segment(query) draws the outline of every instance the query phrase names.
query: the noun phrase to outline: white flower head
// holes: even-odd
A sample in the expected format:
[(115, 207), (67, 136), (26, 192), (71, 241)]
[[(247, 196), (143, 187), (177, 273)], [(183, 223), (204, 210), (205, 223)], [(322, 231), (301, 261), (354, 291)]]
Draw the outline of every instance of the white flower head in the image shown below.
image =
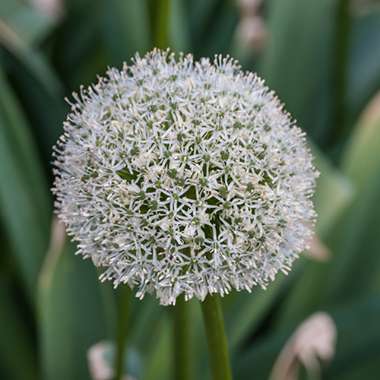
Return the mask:
[(137, 55), (131, 65), (125, 65), (122, 70), (109, 69), (105, 78), (100, 78), (97, 84), (76, 94), (64, 126), (65, 132), (56, 148), (55, 192), (57, 210), (69, 233), (78, 244), (78, 254), (91, 258), (96, 265), (104, 268), (101, 280), (111, 279), (116, 286), (122, 282), (137, 288), (137, 296), (143, 297), (146, 292), (154, 293), (162, 304), (174, 304), (177, 296), (184, 294), (186, 299), (196, 297), (202, 300), (209, 293), (227, 294), (232, 288), (251, 290), (254, 285), (266, 286), (279, 271), (288, 272), (293, 261), (306, 246), (311, 237), (315, 214), (311, 200), (317, 175), (303, 135), (274, 95), (255, 74), (242, 72), (236, 60), (217, 56), (213, 62), (205, 58), (196, 63), (191, 56), (155, 50), (142, 58)]

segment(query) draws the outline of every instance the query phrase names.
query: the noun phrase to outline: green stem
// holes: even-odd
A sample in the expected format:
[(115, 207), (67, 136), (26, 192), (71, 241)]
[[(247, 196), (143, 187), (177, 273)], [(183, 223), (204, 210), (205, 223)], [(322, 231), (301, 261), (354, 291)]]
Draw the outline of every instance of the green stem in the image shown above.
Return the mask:
[(192, 378), (191, 373), (191, 344), (190, 319), (189, 308), (183, 296), (177, 298), (174, 310), (174, 362), (175, 380), (189, 380)]
[(214, 380), (232, 380), (231, 368), (230, 367), (229, 358), (226, 335), (225, 336), (223, 316), (220, 301), (217, 295), (208, 295), (202, 305), (203, 315), (208, 343), (209, 357), (211, 364), (212, 375)]
[(350, 29), (350, 0), (339, 0), (337, 4), (335, 20), (336, 29), (335, 33), (334, 52), (335, 50), (333, 68), (333, 99), (334, 103), (333, 114), (333, 126), (330, 138), (330, 145), (332, 149), (340, 148), (336, 146), (346, 132), (347, 122), (346, 98), (347, 88), (348, 64)]
[(156, 47), (163, 49), (167, 48), (169, 44), (169, 37), (170, 15), (170, 0), (158, 0), (157, 5), (157, 17), (156, 22), (155, 39), (155, 43)]
[(131, 295), (132, 293), (128, 286), (129, 285), (120, 285), (117, 292), (117, 301), (118, 305), (117, 318), (117, 335), (116, 342), (115, 369), (115, 380), (122, 380), (124, 373), (124, 365), (126, 358), (126, 342), (128, 330), (128, 323), (131, 300)]

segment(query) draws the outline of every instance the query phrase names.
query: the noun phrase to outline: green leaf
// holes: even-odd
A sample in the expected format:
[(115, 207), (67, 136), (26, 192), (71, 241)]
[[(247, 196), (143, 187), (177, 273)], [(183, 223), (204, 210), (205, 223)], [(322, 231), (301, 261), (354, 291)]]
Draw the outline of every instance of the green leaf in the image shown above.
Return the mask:
[(194, 46), (194, 49), (197, 49), (199, 56), (213, 56), (217, 54), (223, 54), (225, 55), (230, 53), (232, 48), (236, 30), (239, 19), (239, 14), (237, 4), (228, 0), (220, 1), (220, 5), (216, 7), (215, 11), (208, 20), (207, 25), (202, 34), (198, 42), (198, 46)]
[(230, 52), (235, 31), (239, 18), (239, 12), (236, 2), (228, 0), (212, 0), (208, 1), (198, 0), (194, 0), (190, 2), (184, 1), (189, 28), (187, 32), (190, 37), (191, 43), (191, 49), (196, 57), (207, 56), (212, 56), (216, 54), (225, 54)]
[(30, 332), (28, 329), (22, 314), (22, 309), (19, 304), (19, 300), (16, 299), (14, 290), (11, 281), (3, 273), (0, 278), (0, 333), (1, 337), (0, 342), (0, 356), (1, 360), (0, 371), (0, 375), (3, 379), (22, 380), (37, 380), (38, 376), (37, 359), (33, 340)]
[(104, 48), (102, 38), (102, 24), (104, 20), (103, 6), (107, 3), (97, 1), (95, 2), (87, 0), (67, 0), (65, 3), (66, 11), (68, 16), (63, 19), (60, 27), (55, 34), (52, 40), (52, 56), (54, 60), (54, 66), (59, 73), (62, 80), (70, 89), (76, 89), (82, 85), (89, 85), (94, 82), (97, 76), (105, 70), (110, 60), (105, 57)]
[(327, 138), (329, 123), (331, 103), (331, 91), (329, 75), (332, 62), (332, 37), (334, 29), (335, 0), (272, 0), (268, 5), (268, 25), (270, 36), (262, 58), (260, 71), (270, 87), (276, 91), (286, 108), (298, 122), (299, 126), (308, 132), (310, 137), (322, 144)]
[(19, 59), (39, 80), (50, 94), (54, 94), (62, 90), (61, 85), (57, 79), (43, 56), (37, 53), (30, 44), (30, 41), (26, 40), (24, 36), (20, 35), (18, 30), (15, 29), (13, 25), (4, 20), (0, 25), (0, 43), (6, 47), (6, 49)]
[(332, 248), (335, 252), (330, 275), (335, 280), (328, 283), (328, 294), (330, 303), (336, 300), (346, 301), (371, 291), (376, 292), (380, 290), (379, 273), (380, 258), (377, 253), (380, 248), (380, 236), (377, 229), (380, 224), (380, 178), (378, 174), (380, 170), (380, 112), (375, 107), (375, 113), (370, 119), (364, 118), (359, 122), (343, 160), (343, 169), (355, 185), (357, 189), (356, 196), (352, 206), (344, 215), (332, 239)]
[(379, 365), (378, 358), (380, 354), (380, 332), (378, 326), (378, 322), (380, 315), (380, 300), (378, 295), (371, 297), (367, 297), (332, 313), (337, 325), (338, 334), (336, 354), (330, 366), (327, 367), (326, 373), (324, 378), (329, 379), (349, 380), (358, 379), (374, 379), (378, 376)]
[(317, 181), (317, 185), (314, 200), (316, 210), (318, 215), (317, 222), (317, 229), (318, 233), (322, 238), (327, 236), (330, 229), (336, 222), (344, 210), (351, 203), (355, 189), (351, 181), (345, 175), (332, 165), (330, 161), (314, 146), (312, 150), (315, 158), (314, 164), (320, 173), (320, 176)]
[(0, 7), (0, 19), (5, 23), (23, 40), (29, 45), (36, 44), (45, 39), (52, 30), (55, 25), (57, 20), (41, 12), (41, 11), (27, 3), (19, 0), (2, 0)]
[(380, 158), (379, 154), (380, 144), (380, 111), (379, 107), (380, 101), (380, 96), (377, 96), (368, 106), (367, 111), (363, 113), (362, 117), (354, 131), (351, 139), (351, 143), (347, 148), (343, 161), (343, 169), (347, 176), (354, 182), (358, 192), (358, 196), (360, 196), (360, 192), (369, 187), (371, 181), (376, 178), (380, 165)]
[(63, 119), (64, 108), (63, 103), (63, 89), (59, 80), (43, 55), (35, 49), (34, 45), (42, 38), (46, 36), (53, 21), (33, 8), (18, 1), (16, 9), (0, 22), (0, 43), (4, 45), (8, 53), (3, 56), (3, 61), (9, 72), (18, 91), (20, 101), (25, 105), (25, 110), (35, 129), (37, 140), (46, 142), (40, 147), (44, 154), (44, 162), (50, 162), (52, 146), (58, 137)]
[(143, 380), (164, 380), (170, 378), (171, 374), (171, 362), (172, 351), (171, 326), (169, 322), (166, 318), (162, 318), (158, 327), (150, 337), (150, 341), (156, 343), (149, 346), (147, 351), (148, 356), (145, 362), (144, 369)]
[(127, 2), (123, 0), (110, 0), (103, 3), (103, 11), (104, 16), (102, 20), (103, 24), (103, 35), (105, 43), (105, 47), (109, 55), (109, 60), (112, 65), (118, 65), (127, 60), (137, 52), (141, 54), (145, 53), (150, 47), (150, 31), (148, 9), (146, 0), (132, 0)]
[(62, 91), (50, 86), (49, 82), (41, 81), (41, 77), (35, 75), (24, 61), (21, 61), (17, 58), (7, 54), (5, 62), (8, 63), (8, 71), (14, 87), (18, 94), (18, 98), (22, 105), (24, 111), (29, 120), (32, 127), (32, 133), (39, 145), (38, 147), (43, 156), (44, 168), (51, 172), (52, 148), (62, 131), (62, 127), (64, 118), (64, 114), (67, 107), (65, 106)]
[(158, 301), (155, 297), (148, 295), (142, 300), (135, 298), (134, 299), (131, 306), (131, 326), (133, 326), (128, 337), (128, 341), (139, 350), (143, 352), (146, 347), (150, 344), (151, 338), (158, 326), (162, 324), (161, 320), (164, 316), (165, 307), (159, 305)]
[(189, 50), (190, 41), (189, 30), (188, 14), (187, 14), (183, 0), (171, 0), (170, 26), (169, 38), (170, 42), (170, 47), (177, 51), (185, 52)]
[(46, 259), (39, 283), (39, 326), (41, 346), (42, 368), (44, 379), (64, 380), (71, 379), (90, 379), (87, 362), (87, 352), (90, 347), (101, 340), (107, 338), (107, 325), (106, 318), (108, 314), (104, 307), (99, 283), (94, 266), (90, 261), (85, 261), (74, 255), (75, 247), (67, 243), (62, 246), (59, 242), (55, 244), (53, 239), (52, 247)]
[(229, 345), (231, 353), (238, 352), (241, 347), (257, 329), (259, 324), (264, 318), (277, 299), (287, 279), (283, 274), (276, 278), (275, 282), (269, 285), (267, 289), (254, 288), (251, 295), (244, 291), (233, 295), (233, 301), (228, 303), (228, 307), (224, 307), (225, 320)]
[(347, 95), (348, 108), (351, 118), (355, 122), (367, 103), (380, 87), (380, 45), (378, 42), (380, 38), (380, 9), (378, 7), (370, 11), (366, 12), (357, 16), (353, 22), (351, 34), (351, 47), (349, 71), (349, 79)]
[(40, 265), (47, 248), (50, 214), (51, 210), (48, 189), (33, 142), (22, 114), (7, 82), (0, 72), (0, 115), (0, 179), (0, 210), (3, 224), (8, 236), (11, 245), (17, 258), (28, 292), (31, 296), (35, 288)]

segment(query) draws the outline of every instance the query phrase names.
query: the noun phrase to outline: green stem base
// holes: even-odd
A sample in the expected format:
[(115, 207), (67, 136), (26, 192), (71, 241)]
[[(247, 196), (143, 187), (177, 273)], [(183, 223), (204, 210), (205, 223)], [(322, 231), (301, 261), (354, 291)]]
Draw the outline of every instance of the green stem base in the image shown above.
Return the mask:
[(212, 374), (214, 380), (232, 380), (232, 375), (229, 358), (226, 335), (225, 336), (223, 316), (220, 301), (218, 295), (208, 295), (205, 300), (201, 303), (207, 338), (208, 342), (209, 356)]

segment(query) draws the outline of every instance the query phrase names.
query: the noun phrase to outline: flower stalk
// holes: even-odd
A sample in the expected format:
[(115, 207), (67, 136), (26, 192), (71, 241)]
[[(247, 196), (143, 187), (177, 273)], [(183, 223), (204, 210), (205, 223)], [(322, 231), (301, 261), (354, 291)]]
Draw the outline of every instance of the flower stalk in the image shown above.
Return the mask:
[(156, 35), (155, 43), (158, 48), (164, 49), (168, 48), (169, 44), (169, 38), (170, 16), (170, 0), (159, 0), (157, 3), (157, 11), (156, 30), (155, 37)]
[(131, 297), (131, 291), (128, 285), (121, 285), (118, 290), (117, 299), (118, 308), (117, 313), (117, 325), (116, 348), (115, 361), (114, 366), (115, 380), (122, 380), (124, 373), (124, 364), (126, 361), (126, 343), (128, 332), (128, 324), (130, 311)]
[(208, 343), (209, 357), (211, 366), (212, 376), (214, 380), (232, 380), (232, 376), (228, 351), (227, 341), (224, 329), (224, 324), (222, 311), (220, 301), (218, 295), (208, 295), (201, 304)]
[(339, 140), (346, 133), (347, 123), (346, 97), (348, 72), (347, 68), (348, 66), (347, 62), (349, 57), (351, 24), (350, 11), (350, 0), (339, 0), (336, 6), (335, 25), (336, 23), (335, 42), (335, 53), (333, 65), (333, 77), (332, 75), (334, 93), (333, 124), (334, 128), (331, 129), (330, 145), (332, 149), (339, 149), (336, 145)]
[(177, 298), (174, 310), (174, 371), (175, 379), (180, 380), (192, 380), (191, 353), (191, 342), (190, 319), (189, 308), (183, 296)]

